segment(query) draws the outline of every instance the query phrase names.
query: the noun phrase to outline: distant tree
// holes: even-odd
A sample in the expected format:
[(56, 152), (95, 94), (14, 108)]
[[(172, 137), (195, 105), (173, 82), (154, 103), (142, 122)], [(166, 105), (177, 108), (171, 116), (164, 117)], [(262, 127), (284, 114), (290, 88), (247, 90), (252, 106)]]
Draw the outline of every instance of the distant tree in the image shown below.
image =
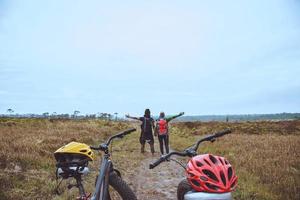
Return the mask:
[(6, 110), (8, 111), (7, 112), (11, 114), (14, 113), (14, 110), (10, 108)]
[(96, 118), (96, 114), (92, 114), (91, 113), (90, 118), (95, 119)]
[(106, 113), (102, 113), (101, 118), (103, 119), (107, 119), (108, 118), (108, 114)]
[(77, 116), (80, 112), (81, 111), (75, 110), (73, 116), (74, 114), (74, 118), (78, 117)]
[(60, 118), (62, 118), (66, 119), (70, 118), (70, 115), (68, 114), (61, 114), (57, 116)]
[(74, 115), (76, 115), (80, 113), (80, 111), (76, 110), (74, 111)]
[(116, 122), (118, 119), (118, 113), (116, 112), (114, 113), (115, 117)]
[(46, 112), (42, 114), (44, 118), (48, 118), (49, 116), (49, 112)]

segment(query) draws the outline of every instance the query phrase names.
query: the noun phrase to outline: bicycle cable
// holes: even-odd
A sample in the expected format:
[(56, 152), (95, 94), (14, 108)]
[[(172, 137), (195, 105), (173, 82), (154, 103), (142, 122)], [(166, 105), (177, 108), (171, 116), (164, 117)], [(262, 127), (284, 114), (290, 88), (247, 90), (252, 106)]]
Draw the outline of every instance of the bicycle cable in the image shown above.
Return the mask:
[(58, 182), (58, 177), (56, 180), (57, 186), (56, 184), (55, 192), (57, 195), (61, 195), (63, 193), (59, 191), (59, 188), (61, 184), (64, 179), (61, 179), (59, 183)]
[(184, 169), (186, 168), (181, 162), (175, 159), (170, 158), (170, 160), (176, 162), (178, 164)]

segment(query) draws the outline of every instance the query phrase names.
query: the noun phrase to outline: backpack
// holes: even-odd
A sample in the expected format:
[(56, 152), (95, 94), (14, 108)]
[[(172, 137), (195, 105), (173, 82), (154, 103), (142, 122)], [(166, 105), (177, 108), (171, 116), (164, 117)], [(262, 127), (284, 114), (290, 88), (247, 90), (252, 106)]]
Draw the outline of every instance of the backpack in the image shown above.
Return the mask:
[(166, 119), (159, 119), (157, 123), (157, 130), (159, 135), (164, 135), (168, 134), (168, 123)]

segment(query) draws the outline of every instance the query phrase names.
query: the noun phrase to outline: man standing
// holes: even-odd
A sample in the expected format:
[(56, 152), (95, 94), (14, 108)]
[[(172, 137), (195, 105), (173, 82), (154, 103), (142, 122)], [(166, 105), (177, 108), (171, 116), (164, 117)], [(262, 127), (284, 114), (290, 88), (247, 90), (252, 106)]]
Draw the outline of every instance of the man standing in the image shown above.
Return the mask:
[(151, 149), (151, 153), (154, 154), (155, 152), (154, 148), (154, 144), (153, 131), (155, 127), (154, 124), (154, 120), (151, 116), (150, 110), (148, 109), (146, 109), (143, 117), (133, 117), (128, 114), (128, 115), (125, 116), (128, 118), (138, 120), (142, 122), (141, 127), (140, 144), (141, 142), (141, 153), (144, 153), (145, 151), (145, 144), (146, 142), (149, 143)]
[(182, 112), (177, 115), (166, 118), (164, 112), (161, 112), (159, 116), (159, 118), (156, 123), (155, 134), (155, 136), (159, 136), (158, 137), (160, 147), (160, 151), (162, 155), (164, 154), (164, 150), (163, 146), (165, 145), (166, 153), (169, 153), (169, 130), (168, 123), (172, 120), (185, 114)]

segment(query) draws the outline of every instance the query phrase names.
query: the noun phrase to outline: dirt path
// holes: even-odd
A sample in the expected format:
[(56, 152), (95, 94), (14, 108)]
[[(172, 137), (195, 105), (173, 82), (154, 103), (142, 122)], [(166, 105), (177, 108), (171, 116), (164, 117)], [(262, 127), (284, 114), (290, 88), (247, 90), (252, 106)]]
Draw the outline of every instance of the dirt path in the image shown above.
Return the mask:
[(145, 153), (145, 159), (142, 161), (140, 166), (138, 167), (136, 176), (134, 178), (134, 189), (136, 193), (139, 200), (172, 200), (176, 199), (177, 186), (184, 177), (184, 170), (176, 163), (172, 161), (170, 162), (165, 162), (161, 164), (155, 168), (151, 170), (149, 168), (149, 164), (159, 158), (160, 154), (156, 153), (153, 157), (150, 153)]

